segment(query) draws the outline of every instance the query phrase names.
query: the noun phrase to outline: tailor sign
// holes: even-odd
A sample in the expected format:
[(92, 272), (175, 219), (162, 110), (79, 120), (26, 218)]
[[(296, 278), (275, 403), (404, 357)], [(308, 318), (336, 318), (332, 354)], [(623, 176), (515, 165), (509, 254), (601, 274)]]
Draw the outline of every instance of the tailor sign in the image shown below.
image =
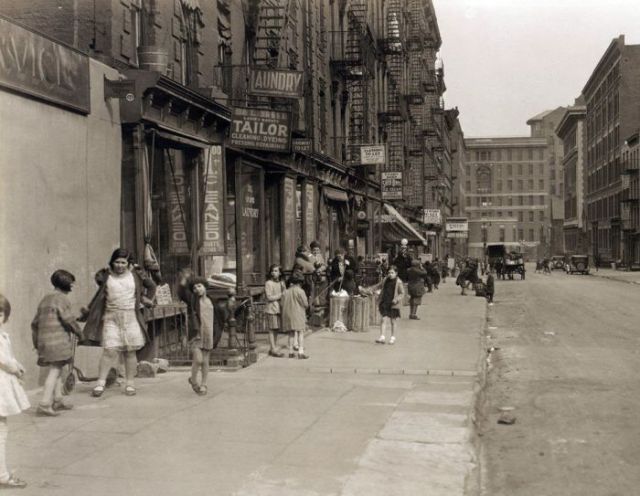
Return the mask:
[(291, 114), (286, 112), (252, 108), (234, 107), (231, 120), (230, 143), (233, 146), (279, 152), (289, 152), (291, 145)]
[(14, 24), (0, 17), (0, 85), (20, 93), (31, 95), (43, 100), (87, 114), (90, 110), (89, 56)]
[(301, 98), (303, 95), (304, 83), (303, 73), (297, 71), (263, 68), (253, 68), (250, 73), (248, 93), (258, 95), (285, 98)]

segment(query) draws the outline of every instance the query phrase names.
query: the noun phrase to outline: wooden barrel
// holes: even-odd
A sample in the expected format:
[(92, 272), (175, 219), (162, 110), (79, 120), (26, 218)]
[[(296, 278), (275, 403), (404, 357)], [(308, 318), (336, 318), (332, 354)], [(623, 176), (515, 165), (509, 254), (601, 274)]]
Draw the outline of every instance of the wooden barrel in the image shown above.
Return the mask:
[(138, 56), (140, 69), (157, 72), (162, 74), (166, 74), (168, 65), (168, 52), (165, 48), (157, 46), (142, 46), (138, 48)]

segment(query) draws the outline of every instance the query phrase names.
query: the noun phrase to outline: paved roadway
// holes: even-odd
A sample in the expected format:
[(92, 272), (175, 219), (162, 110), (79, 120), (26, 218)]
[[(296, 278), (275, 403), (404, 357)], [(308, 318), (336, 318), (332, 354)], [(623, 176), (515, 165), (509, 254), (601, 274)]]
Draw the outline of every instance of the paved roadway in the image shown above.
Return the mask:
[(221, 495), (250, 496), (413, 496), (462, 496), (474, 478), (475, 459), (472, 431), (473, 402), (477, 384), (486, 307), (485, 299), (461, 296), (451, 281), (425, 300), (420, 321), (402, 320), (395, 346), (374, 344), (378, 332), (334, 334), (323, 330), (304, 341), (310, 360), (263, 358), (256, 365), (235, 373), (211, 373), (208, 397), (197, 397), (188, 385), (186, 372), (171, 372), (152, 379), (138, 380), (138, 395), (130, 398), (111, 388), (99, 399), (89, 398), (90, 385), (79, 385), (72, 399), (77, 407), (59, 418), (39, 418), (31, 412), (10, 419), (9, 462), (30, 485), (20, 495), (73, 496), (126, 496)]
[[(549, 277), (529, 270), (526, 281), (497, 282), (496, 303), (489, 311), (487, 348), (497, 348), (490, 355), (490, 364), (480, 431), (482, 442), (482, 489), (485, 496), (626, 496), (640, 493), (640, 425), (638, 413), (640, 409), (640, 286), (596, 276), (567, 275), (557, 270)], [(514, 425), (497, 424), (502, 406), (517, 419)]]

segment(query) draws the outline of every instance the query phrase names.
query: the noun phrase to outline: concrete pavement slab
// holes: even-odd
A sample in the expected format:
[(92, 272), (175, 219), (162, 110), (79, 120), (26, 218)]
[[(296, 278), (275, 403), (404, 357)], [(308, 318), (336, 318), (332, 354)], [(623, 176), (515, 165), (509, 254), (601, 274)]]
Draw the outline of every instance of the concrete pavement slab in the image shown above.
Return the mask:
[(121, 494), (134, 496), (188, 494), (245, 495), (438, 494), (457, 495), (470, 469), (470, 413), (477, 368), (484, 356), (479, 348), (485, 309), (484, 299), (456, 295), (452, 286), (424, 299), (429, 303), (420, 309), (421, 321), (400, 320), (396, 345), (375, 345), (376, 332), (335, 334), (322, 331), (307, 338), (306, 347), (312, 357), (308, 360), (264, 358), (253, 366), (235, 373), (210, 373), (208, 396), (196, 396), (186, 382), (188, 371), (170, 373), (137, 381), (138, 396), (126, 397), (117, 386), (98, 399), (89, 397), (91, 385), (79, 384), (71, 399), (77, 408), (53, 419), (21, 415), (10, 437), (9, 455), (31, 486), (21, 494), (84, 495), (89, 487), (92, 495)]

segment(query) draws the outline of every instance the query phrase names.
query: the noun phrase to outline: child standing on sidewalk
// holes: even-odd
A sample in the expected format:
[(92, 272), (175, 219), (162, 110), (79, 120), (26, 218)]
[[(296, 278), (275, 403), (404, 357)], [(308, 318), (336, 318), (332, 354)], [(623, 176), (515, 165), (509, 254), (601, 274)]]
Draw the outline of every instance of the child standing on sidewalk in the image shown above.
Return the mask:
[(37, 410), (38, 414), (48, 416), (59, 416), (59, 410), (70, 410), (72, 405), (63, 403), (61, 374), (63, 367), (71, 363), (75, 346), (74, 335), (82, 340), (82, 333), (76, 321), (76, 316), (72, 311), (71, 303), (67, 295), (71, 292), (76, 277), (64, 270), (56, 270), (50, 279), (55, 291), (45, 296), (39, 304), (36, 314), (31, 324), (33, 344), (38, 353), (38, 366), (50, 368), (45, 381), (41, 400)]
[(11, 312), (11, 306), (8, 300), (0, 293), (0, 489), (23, 488), (27, 486), (26, 482), (22, 481), (8, 471), (6, 464), (6, 448), (8, 432), (7, 416), (19, 414), (31, 406), (19, 380), (24, 374), (24, 368), (14, 357), (9, 336), (6, 331), (5, 324), (8, 320)]
[(285, 284), (281, 279), (281, 269), (279, 265), (273, 264), (269, 269), (269, 279), (265, 284), (265, 297), (267, 301), (265, 307), (265, 311), (269, 335), (269, 342), (270, 348), (268, 354), (273, 357), (282, 357), (285, 355), (277, 350), (277, 333), (281, 331), (281, 307), (280, 303), (286, 288)]
[[(191, 347), (192, 357), (192, 365), (191, 376), (187, 379), (194, 392), (199, 395), (207, 395), (207, 383), (210, 360), (210, 353), (214, 346), (214, 318), (215, 308), (213, 300), (207, 294), (208, 281), (204, 278), (200, 277), (193, 277), (187, 281), (182, 282), (179, 291), (180, 298), (187, 304), (190, 316), (189, 342)], [(198, 371), (202, 380), (198, 383)]]
[(306, 311), (309, 306), (308, 299), (302, 287), (304, 280), (302, 276), (294, 273), (289, 280), (290, 286), (284, 293), (282, 297), (282, 328), (289, 333), (288, 342), (289, 354), (289, 358), (297, 358), (293, 351), (293, 344), (295, 339), (298, 344), (298, 348), (297, 359), (306, 359), (310, 357), (304, 353), (304, 333), (306, 326)]
[(489, 271), (487, 275), (485, 284), (486, 290), (486, 297), (488, 301), (489, 305), (493, 305), (493, 301), (495, 289), (494, 278), (490, 271)]
[(389, 341), (390, 346), (395, 343), (395, 322), (400, 316), (400, 307), (403, 300), (404, 290), (402, 282), (398, 275), (398, 268), (393, 264), (389, 269), (387, 276), (380, 284), (381, 288), (381, 292), (379, 306), (379, 310), (382, 317), (381, 333), (376, 343), (381, 344), (385, 344), (385, 327), (389, 328), (391, 335)]

